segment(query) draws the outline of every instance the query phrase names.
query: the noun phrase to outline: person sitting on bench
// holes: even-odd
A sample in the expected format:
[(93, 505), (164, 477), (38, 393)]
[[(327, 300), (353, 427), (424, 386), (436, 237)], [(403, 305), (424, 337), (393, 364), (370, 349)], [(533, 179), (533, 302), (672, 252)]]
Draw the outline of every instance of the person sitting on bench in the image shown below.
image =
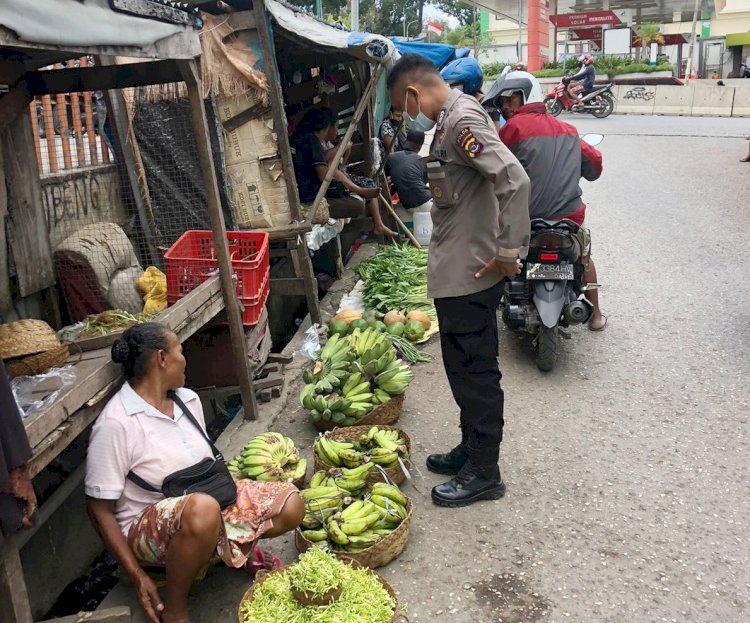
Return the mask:
[[(329, 170), (329, 162), (326, 158), (324, 146), (335, 120), (332, 112), (313, 107), (306, 112), (297, 130), (290, 139), (293, 155), (293, 161), (301, 203), (308, 204), (313, 202)], [(334, 219), (359, 217), (364, 213), (365, 200), (369, 200), (369, 211), (374, 223), (373, 233), (395, 237), (396, 233), (385, 226), (382, 220), (378, 203), (379, 187), (373, 183), (373, 187), (364, 187), (356, 183), (343, 171), (337, 168), (325, 196), (328, 202), (330, 214)]]

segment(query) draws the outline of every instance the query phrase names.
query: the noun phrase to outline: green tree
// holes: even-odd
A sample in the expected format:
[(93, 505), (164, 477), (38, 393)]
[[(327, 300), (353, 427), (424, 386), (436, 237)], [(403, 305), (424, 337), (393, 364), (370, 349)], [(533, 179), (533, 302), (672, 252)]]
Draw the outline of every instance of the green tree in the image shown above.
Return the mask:
[(640, 58), (648, 58), (647, 48), (653, 43), (663, 45), (665, 41), (664, 37), (660, 32), (660, 25), (656, 23), (643, 23), (636, 31), (636, 43), (641, 43)]

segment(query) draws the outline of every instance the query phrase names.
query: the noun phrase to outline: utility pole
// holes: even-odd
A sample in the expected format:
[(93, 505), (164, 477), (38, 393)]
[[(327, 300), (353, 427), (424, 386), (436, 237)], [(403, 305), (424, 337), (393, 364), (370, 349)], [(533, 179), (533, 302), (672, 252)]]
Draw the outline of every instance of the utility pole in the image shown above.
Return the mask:
[(558, 0), (554, 0), (554, 13), (555, 17), (554, 30), (553, 40), (552, 61), (557, 67), (558, 49), (558, 17), (557, 19), (558, 11)]
[(518, 32), (518, 62), (523, 62), (522, 53), (522, 27), (523, 19), (522, 21), (523, 13), (523, 0), (519, 0), (518, 5), (518, 9), (519, 13), (518, 20), (519, 31)]
[(351, 31), (359, 31), (359, 0), (351, 0)]
[(320, 19), (324, 18), (323, 17), (322, 6), (322, 0), (315, 0), (315, 15)]
[(692, 24), (691, 40), (689, 44), (685, 80), (685, 86), (689, 85), (690, 78), (692, 71), (692, 67), (695, 43), (696, 43), (696, 35), (698, 15), (701, 3), (701, 0), (695, 0), (694, 10)]

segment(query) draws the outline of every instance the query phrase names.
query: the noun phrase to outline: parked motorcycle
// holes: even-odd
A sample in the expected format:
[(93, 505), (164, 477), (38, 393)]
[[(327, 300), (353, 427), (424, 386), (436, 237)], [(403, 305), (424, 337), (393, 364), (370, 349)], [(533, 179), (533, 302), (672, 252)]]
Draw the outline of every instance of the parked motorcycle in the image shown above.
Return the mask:
[(590, 113), (598, 118), (606, 118), (614, 111), (614, 97), (612, 93), (613, 85), (611, 84), (599, 87), (581, 99), (576, 96), (583, 89), (576, 87), (572, 95), (569, 91), (568, 86), (571, 79), (566, 75), (548, 94), (545, 101), (548, 112), (554, 116), (558, 116), (563, 110), (576, 113)]
[[(583, 295), (586, 290), (596, 288), (597, 284), (583, 285), (584, 267), (582, 261), (583, 250), (577, 223), (566, 219), (558, 221), (532, 219), (531, 224), (531, 237), (528, 255), (518, 276), (505, 282), (501, 305), (503, 321), (510, 330), (529, 333), (534, 336), (536, 351), (536, 366), (543, 371), (553, 370), (556, 361), (559, 341), (558, 328), (587, 323), (591, 317), (594, 308)], [(588, 135), (583, 139), (592, 144), (597, 144), (604, 138), (600, 135)]]

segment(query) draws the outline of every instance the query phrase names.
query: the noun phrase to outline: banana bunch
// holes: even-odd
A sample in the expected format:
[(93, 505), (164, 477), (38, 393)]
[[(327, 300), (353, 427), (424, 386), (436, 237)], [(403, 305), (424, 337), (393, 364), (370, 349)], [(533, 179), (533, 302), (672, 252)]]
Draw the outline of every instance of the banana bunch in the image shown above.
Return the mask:
[(350, 341), (357, 355), (354, 365), (365, 377), (372, 378), (386, 369), (396, 358), (396, 352), (388, 335), (377, 331), (369, 327), (359, 335), (356, 330), (350, 335)]
[(342, 338), (339, 334), (335, 334), (329, 339), (311, 370), (306, 370), (303, 374), (304, 381), (309, 385), (313, 385), (313, 393), (318, 394), (326, 394), (334, 392), (336, 388), (341, 387), (349, 376), (352, 366), (352, 362), (356, 355), (346, 338)]
[(394, 466), (398, 463), (399, 458), (407, 459), (409, 455), (406, 440), (397, 429), (381, 429), (374, 425), (368, 432), (362, 435), (354, 442), (343, 441), (335, 438), (329, 434), (323, 434), (316, 440), (314, 450), (319, 459), (323, 462), (334, 467), (356, 468), (364, 464), (371, 463), (386, 468)]
[(370, 470), (374, 468), (374, 463), (367, 462), (355, 468), (338, 467), (332, 468), (327, 471), (319, 471), (314, 474), (311, 480), (310, 487), (322, 486), (333, 486), (338, 487), (343, 490), (349, 495), (354, 495), (359, 493), (365, 488)]
[(276, 432), (266, 432), (250, 440), (239, 455), (231, 459), (227, 464), (229, 471), (239, 478), (246, 478), (264, 481), (285, 481), (290, 482), (304, 477), (307, 469), (307, 463), (306, 459), (301, 458), (292, 440)]
[(368, 462), (364, 452), (356, 450), (353, 443), (339, 440), (325, 434), (319, 436), (315, 444), (315, 451), (318, 456), (323, 462), (336, 467), (356, 468)]
[(407, 389), (413, 378), (413, 374), (410, 368), (398, 360), (393, 360), (380, 372), (373, 379), (378, 388), (390, 396), (402, 394)]
[[(325, 523), (329, 517), (342, 510), (343, 502), (347, 492), (335, 486), (317, 486), (299, 491), (305, 505), (306, 513), (301, 524), (303, 531), (320, 529)], [(310, 538), (311, 541), (317, 541), (313, 538)]]
[(329, 512), (320, 526), (308, 527), (303, 523), (302, 535), (315, 545), (323, 548), (355, 553), (365, 550), (393, 532), (408, 516), (407, 499), (397, 487), (383, 483), (377, 483), (371, 491), (359, 499), (345, 498), (337, 512)]

